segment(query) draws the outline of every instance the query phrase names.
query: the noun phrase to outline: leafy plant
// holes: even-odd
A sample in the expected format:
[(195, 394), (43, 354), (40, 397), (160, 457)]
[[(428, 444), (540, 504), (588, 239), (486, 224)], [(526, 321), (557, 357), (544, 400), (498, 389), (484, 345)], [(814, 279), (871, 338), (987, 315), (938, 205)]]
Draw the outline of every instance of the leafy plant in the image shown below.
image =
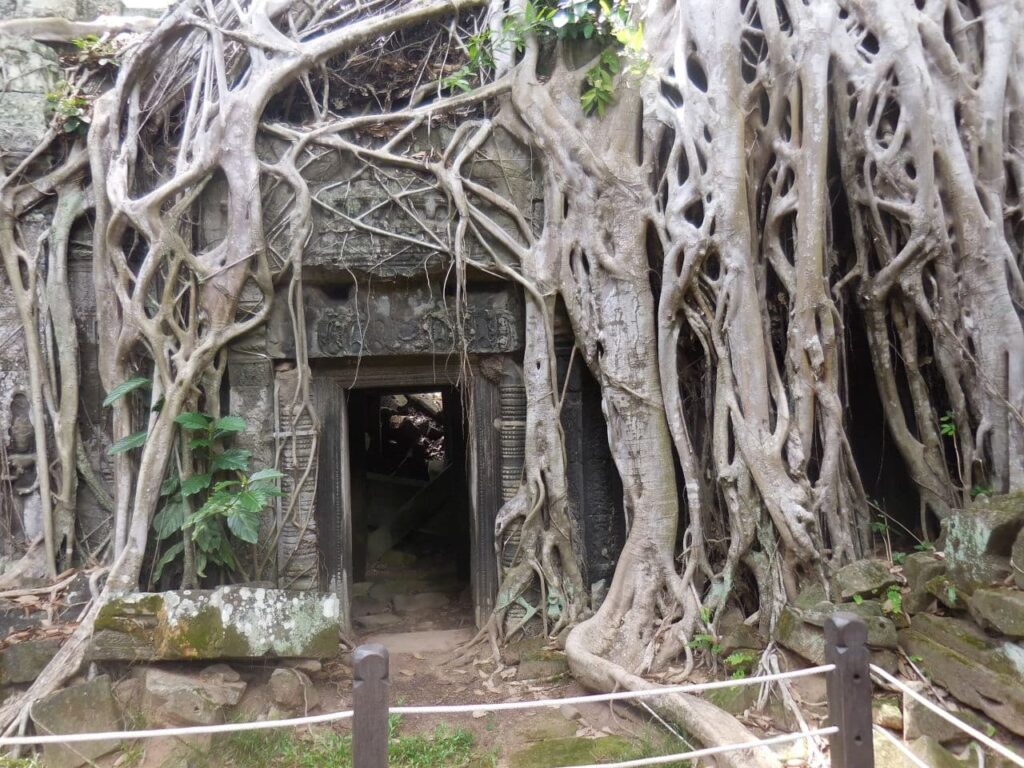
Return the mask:
[(954, 437), (957, 433), (957, 428), (954, 415), (952, 411), (947, 411), (940, 419), (940, 432), (943, 436)]
[(903, 613), (903, 598), (901, 589), (896, 585), (892, 585), (887, 589), (886, 600), (882, 607), (886, 612), (898, 615)]
[(755, 651), (747, 649), (742, 649), (729, 654), (724, 660), (725, 664), (732, 672), (732, 677), (736, 679), (747, 677), (750, 673), (758, 657)]
[[(184, 530), (188, 530), (195, 545), (196, 575), (204, 577), (209, 562), (232, 571), (238, 567), (231, 543), (231, 536), (251, 544), (257, 543), (261, 513), (273, 497), (282, 495), (275, 482), (284, 475), (275, 469), (265, 469), (250, 473), (251, 451), (239, 448), (215, 449), (220, 441), (245, 429), (246, 421), (243, 417), (231, 415), (216, 419), (201, 412), (183, 412), (174, 420), (189, 437), (187, 445), (201, 471), (182, 478), (175, 471), (163, 483), (160, 494), (168, 500), (154, 517), (153, 526), (158, 540), (163, 541)], [(153, 579), (158, 580), (167, 566), (184, 553), (183, 540), (172, 545), (163, 553), (154, 570)], [(190, 512), (192, 497), (200, 497), (203, 501), (195, 512)]]
[(713, 636), (709, 634), (700, 633), (694, 635), (692, 639), (688, 642), (688, 646), (694, 650), (706, 650), (711, 652), (716, 655), (720, 653), (721, 647), (715, 640)]
[(957, 605), (957, 590), (956, 586), (952, 584), (948, 584), (946, 588), (946, 592), (947, 600), (950, 605)]
[(585, 114), (603, 116), (608, 105), (612, 102), (615, 92), (614, 78), (619, 71), (620, 63), (618, 54), (610, 49), (606, 49), (600, 56), (597, 63), (586, 73), (586, 87), (581, 94), (581, 103)]
[(854, 603), (858, 605), (862, 604), (864, 601), (864, 597), (858, 594), (854, 594), (852, 599)]
[(935, 552), (935, 544), (931, 541), (925, 540), (919, 542), (914, 546), (915, 550), (925, 552)]
[(896, 565), (902, 565), (905, 563), (907, 555), (905, 552), (899, 551), (894, 551), (892, 554), (892, 562)]
[(991, 486), (975, 485), (971, 488), (970, 495), (973, 500), (979, 496), (991, 496), (993, 492)]
[(82, 37), (73, 39), (72, 43), (79, 51), (78, 58), (81, 63), (91, 64), (102, 67), (107, 66), (117, 66), (120, 53), (120, 47), (113, 39), (104, 39), (94, 34), (87, 34)]
[(59, 84), (56, 90), (47, 93), (46, 98), (51, 118), (56, 124), (60, 131), (66, 134), (81, 133), (87, 133), (91, 118), (89, 111), (90, 104), (88, 99), (73, 89), (71, 85), (65, 81)]

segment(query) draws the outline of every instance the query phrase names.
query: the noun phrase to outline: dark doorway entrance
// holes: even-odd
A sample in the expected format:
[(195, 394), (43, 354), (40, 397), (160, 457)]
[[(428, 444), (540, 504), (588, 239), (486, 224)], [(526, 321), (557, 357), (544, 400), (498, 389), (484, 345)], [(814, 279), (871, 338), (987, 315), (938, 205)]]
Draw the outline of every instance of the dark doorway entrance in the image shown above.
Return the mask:
[(426, 389), (352, 389), (348, 398), (348, 445), (352, 531), (353, 619), (358, 629), (413, 630), (473, 626), (473, 606), (470, 585), (470, 535), (465, 426), (459, 390), (449, 386)]

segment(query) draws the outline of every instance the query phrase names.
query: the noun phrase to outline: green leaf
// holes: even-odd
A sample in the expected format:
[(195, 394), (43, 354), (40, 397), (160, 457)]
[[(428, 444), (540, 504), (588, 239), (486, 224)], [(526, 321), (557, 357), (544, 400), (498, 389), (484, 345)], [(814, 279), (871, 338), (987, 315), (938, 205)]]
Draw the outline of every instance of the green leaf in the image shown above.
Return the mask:
[(181, 497), (176, 497), (170, 501), (154, 516), (153, 527), (157, 534), (157, 540), (163, 540), (180, 531), (184, 523), (188, 506)]
[(253, 511), (240, 504), (227, 518), (228, 527), (235, 536), (251, 544), (257, 543), (258, 539), (260, 517), (258, 511)]
[(213, 425), (213, 429), (218, 436), (224, 434), (241, 432), (245, 430), (247, 423), (245, 419), (241, 416), (229, 415), (216, 420)]
[(256, 489), (249, 489), (238, 494), (237, 499), (239, 506), (246, 511), (251, 513), (258, 514), (266, 504), (269, 498), (267, 494), (257, 487)]
[(205, 577), (206, 575), (205, 571), (208, 560), (206, 552), (201, 549), (197, 549), (195, 555), (196, 574), (200, 577)]
[(218, 454), (215, 454), (210, 465), (212, 471), (232, 470), (245, 471), (249, 470), (249, 464), (251, 457), (251, 451), (239, 448), (230, 448)]
[(197, 448), (208, 448), (212, 446), (212, 439), (208, 437), (194, 437), (189, 440), (188, 447), (193, 450)]
[(179, 487), (179, 478), (176, 472), (174, 472), (166, 478), (161, 485), (160, 492), (159, 494), (161, 497), (170, 495), (176, 493)]
[(210, 486), (212, 478), (210, 473), (193, 475), (181, 481), (181, 491), (183, 496), (190, 496), (206, 489)]
[(114, 387), (108, 394), (102, 403), (103, 407), (108, 407), (120, 398), (137, 389), (151, 386), (151, 380), (147, 377), (136, 377), (127, 380)]
[(165, 551), (163, 555), (157, 563), (154, 570), (153, 581), (159, 581), (165, 567), (174, 561), (177, 557), (183, 553), (184, 549), (184, 542), (178, 542)]
[(187, 430), (195, 431), (196, 430), (204, 430), (208, 428), (212, 420), (210, 417), (205, 414), (197, 412), (184, 412), (175, 417), (175, 422)]
[(273, 468), (267, 468), (258, 471), (249, 476), (248, 481), (250, 484), (256, 482), (277, 480), (283, 478), (284, 474), (278, 470)]
[(108, 450), (108, 455), (117, 455), (139, 447), (145, 444), (149, 432), (143, 431), (131, 435), (121, 439), (112, 444)]

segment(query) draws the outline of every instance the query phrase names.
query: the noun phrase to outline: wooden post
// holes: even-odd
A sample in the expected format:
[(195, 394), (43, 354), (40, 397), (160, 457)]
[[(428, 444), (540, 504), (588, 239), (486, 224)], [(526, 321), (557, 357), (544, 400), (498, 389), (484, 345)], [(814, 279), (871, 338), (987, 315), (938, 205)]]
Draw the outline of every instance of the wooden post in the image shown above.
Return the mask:
[(838, 727), (838, 732), (830, 736), (830, 755), (832, 768), (874, 768), (871, 697), (872, 687), (869, 670), (870, 656), (866, 646), (867, 628), (863, 620), (855, 614), (839, 612), (832, 615), (825, 624), (826, 662), (835, 665), (835, 669), (827, 675), (827, 694), (829, 710), (829, 725)]
[(387, 768), (388, 760), (389, 654), (382, 644), (373, 643), (359, 646), (353, 653), (353, 768)]

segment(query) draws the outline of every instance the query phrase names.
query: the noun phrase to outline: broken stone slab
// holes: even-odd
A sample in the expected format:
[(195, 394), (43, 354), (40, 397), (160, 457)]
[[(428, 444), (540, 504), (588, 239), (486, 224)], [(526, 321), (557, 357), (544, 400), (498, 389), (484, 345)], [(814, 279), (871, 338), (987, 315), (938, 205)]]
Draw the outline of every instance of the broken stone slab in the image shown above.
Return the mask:
[(1024, 591), (1011, 587), (979, 588), (967, 599), (968, 609), (972, 617), (984, 628), (1012, 637), (1019, 638), (1024, 637)]
[(12, 644), (0, 652), (0, 684), (4, 685), (33, 682), (61, 647), (63, 640), (57, 637), (50, 637), (26, 640)]
[(885, 613), (879, 600), (861, 600), (863, 601), (836, 605), (826, 601), (798, 614), (804, 622), (823, 629), (828, 618), (837, 612), (853, 613), (863, 619), (867, 627), (867, 644), (873, 647), (894, 649), (898, 647), (897, 631), (894, 622)]
[(907, 584), (907, 590), (903, 598), (903, 609), (911, 615), (927, 609), (935, 597), (927, 591), (926, 585), (931, 579), (944, 575), (946, 570), (945, 560), (933, 552), (916, 552), (907, 556), (903, 565), (903, 571)]
[[(777, 626), (777, 639), (780, 644), (815, 665), (825, 664), (825, 641), (823, 628), (804, 620), (800, 612), (792, 607), (788, 607), (783, 611)], [(891, 673), (897, 666), (897, 655), (891, 650), (879, 647), (871, 651), (871, 662)], [(845, 605), (841, 608), (850, 607), (855, 604)], [(871, 622), (868, 622), (869, 632), (871, 631)]]
[(764, 649), (766, 643), (755, 627), (740, 623), (734, 626), (723, 634), (720, 643), (721, 655), (726, 656), (738, 650), (749, 650), (758, 651)]
[(320, 695), (309, 677), (303, 672), (297, 669), (278, 668), (272, 673), (269, 682), (272, 700), (281, 708), (290, 712), (298, 712), (304, 714), (318, 707), (320, 703)]
[(942, 573), (930, 579), (925, 584), (925, 591), (945, 607), (954, 611), (966, 610), (965, 593), (959, 590), (958, 588), (946, 573)]
[[(926, 736), (931, 738), (942, 744), (969, 743), (973, 738), (964, 731), (954, 726), (911, 696), (903, 694), (903, 734), (905, 740), (910, 741)], [(947, 711), (952, 715), (985, 734), (994, 735), (995, 731), (994, 726), (987, 720), (970, 710), (957, 710), (946, 707)], [(924, 686), (919, 683), (911, 683), (911, 687), (922, 693)]]
[(1011, 573), (1010, 558), (1012, 547), (1024, 528), (1024, 491), (998, 496), (980, 496), (968, 509), (955, 512), (942, 523), (946, 536), (945, 554), (948, 576), (960, 591), (970, 594), (977, 588), (1003, 582)]
[(901, 733), (904, 729), (904, 716), (899, 697), (894, 695), (877, 696), (872, 699), (872, 723)]
[(547, 643), (544, 638), (529, 638), (518, 643), (518, 663), (517, 680), (525, 680), (551, 678), (568, 673), (568, 662), (564, 652), (546, 647)]
[(888, 562), (875, 559), (866, 559), (854, 562), (836, 571), (831, 580), (832, 596), (834, 600), (844, 602), (859, 596), (865, 598), (881, 595), (891, 586), (899, 583), (897, 577), (891, 572)]
[[(71, 686), (43, 697), (32, 705), (30, 714), (37, 732), (41, 734), (99, 733), (121, 730), (121, 724), (112, 692), (110, 676), (103, 675), (87, 682)], [(70, 744), (45, 744), (43, 750), (43, 760), (47, 768), (74, 768), (91, 763), (100, 757), (118, 748), (121, 743), (117, 740), (90, 741)]]
[(212, 590), (192, 590), (134, 594), (112, 599), (100, 609), (88, 658), (97, 661), (141, 661), (195, 659), (304, 658), (328, 658), (337, 655), (340, 629), (340, 603), (335, 594), (228, 586)]
[(912, 618), (910, 628), (899, 632), (900, 647), (910, 656), (920, 657), (919, 664), (933, 682), (947, 690), (954, 697), (1017, 734), (1024, 735), (1024, 651), (1020, 644), (990, 637), (973, 622), (960, 618), (918, 614)]
[(143, 694), (143, 711), (147, 722), (172, 726), (207, 725), (224, 722), (225, 707), (237, 705), (248, 685), (242, 680), (225, 680), (223, 676), (198, 676), (152, 668), (145, 671)]

